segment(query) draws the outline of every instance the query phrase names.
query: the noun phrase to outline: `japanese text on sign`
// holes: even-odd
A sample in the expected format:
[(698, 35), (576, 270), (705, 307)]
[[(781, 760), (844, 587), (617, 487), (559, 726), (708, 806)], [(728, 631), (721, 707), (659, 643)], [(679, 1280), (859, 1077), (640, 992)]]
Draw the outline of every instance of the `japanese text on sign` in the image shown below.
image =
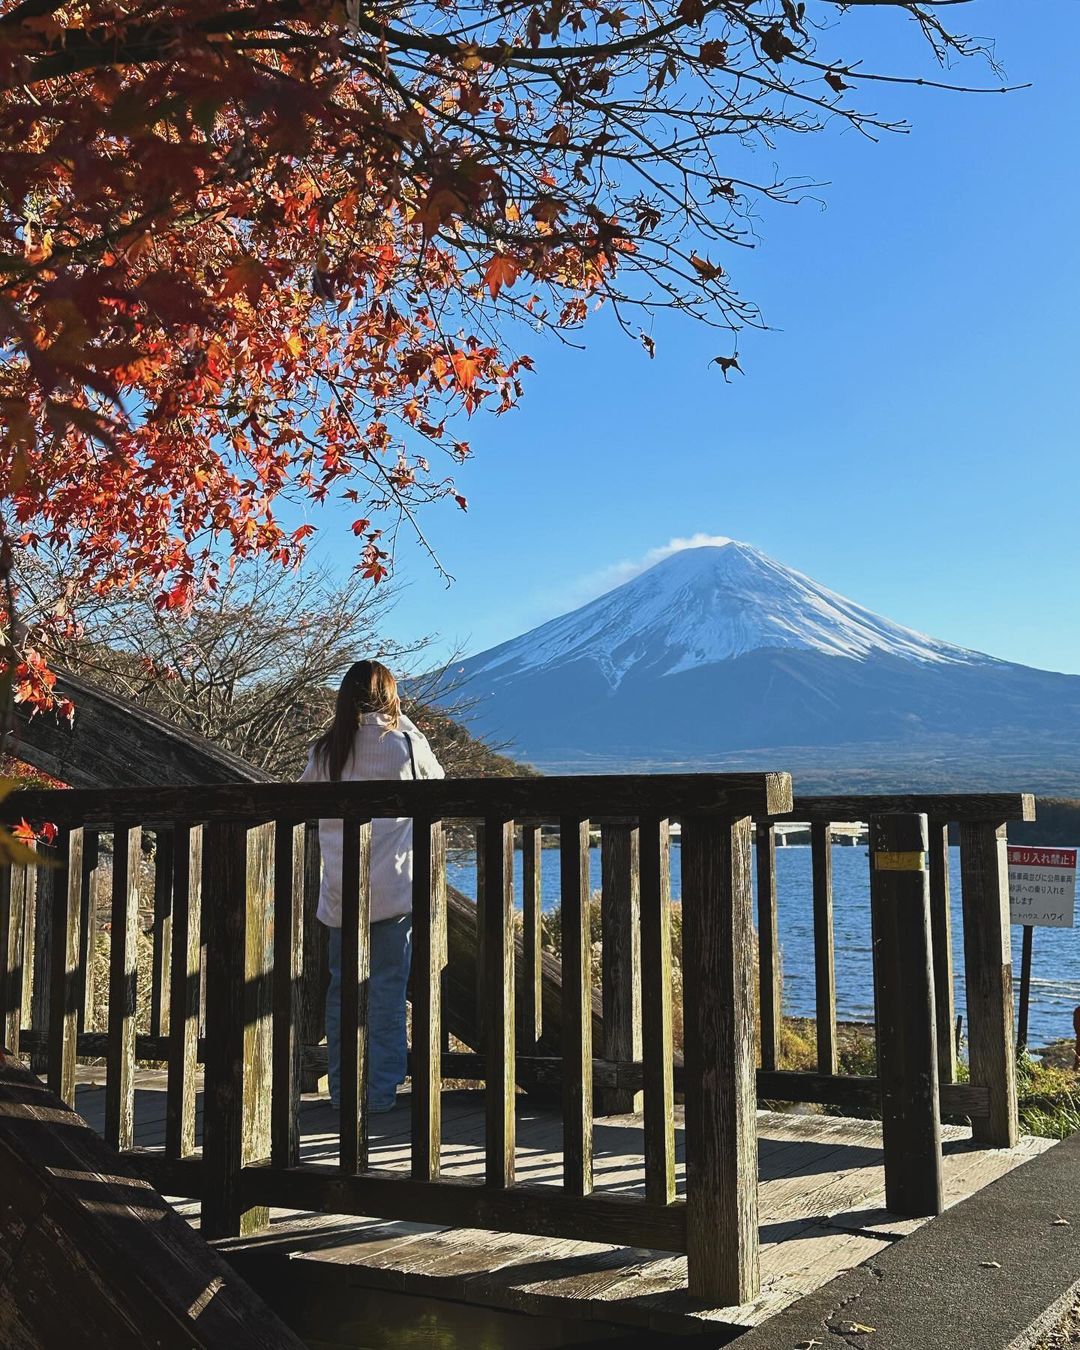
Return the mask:
[(1011, 923), (1038, 926), (1073, 927), (1074, 917), (1077, 848), (1008, 846), (1008, 868)]

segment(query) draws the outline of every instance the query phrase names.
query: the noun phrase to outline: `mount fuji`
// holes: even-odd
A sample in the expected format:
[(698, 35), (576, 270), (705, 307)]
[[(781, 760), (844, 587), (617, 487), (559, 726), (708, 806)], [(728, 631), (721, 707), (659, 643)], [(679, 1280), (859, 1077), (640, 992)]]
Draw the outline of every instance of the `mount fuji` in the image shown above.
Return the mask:
[(1080, 677), (1037, 670), (934, 639), (875, 614), (747, 545), (728, 541), (678, 551), (612, 591), (511, 641), (469, 658), (454, 668), (455, 698), (468, 701), (470, 729), (496, 739), (542, 768), (564, 771), (770, 767), (798, 771), (801, 790), (967, 789), (1080, 791)]

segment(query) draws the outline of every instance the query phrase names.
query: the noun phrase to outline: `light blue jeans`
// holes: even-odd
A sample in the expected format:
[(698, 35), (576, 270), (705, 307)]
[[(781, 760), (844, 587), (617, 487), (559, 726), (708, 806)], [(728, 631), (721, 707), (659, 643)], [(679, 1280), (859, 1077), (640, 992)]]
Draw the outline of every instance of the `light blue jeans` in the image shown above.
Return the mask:
[[(411, 959), (412, 916), (408, 914), (373, 923), (370, 930), (370, 976), (368, 1000), (368, 1109), (375, 1113), (393, 1108), (397, 1088), (407, 1077), (406, 995)], [(330, 1097), (335, 1106), (340, 1103), (341, 1029), (341, 929), (329, 927), (329, 965), (330, 979), (326, 1003), (326, 1024)]]

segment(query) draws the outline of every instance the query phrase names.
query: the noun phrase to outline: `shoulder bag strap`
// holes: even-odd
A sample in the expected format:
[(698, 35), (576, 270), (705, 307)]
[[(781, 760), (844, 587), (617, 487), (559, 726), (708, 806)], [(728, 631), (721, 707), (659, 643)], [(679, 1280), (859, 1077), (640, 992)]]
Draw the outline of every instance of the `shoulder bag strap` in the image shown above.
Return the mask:
[(411, 736), (406, 730), (401, 733), (404, 735), (408, 749), (410, 763), (413, 780), (418, 779), (418, 775), (413, 745)]

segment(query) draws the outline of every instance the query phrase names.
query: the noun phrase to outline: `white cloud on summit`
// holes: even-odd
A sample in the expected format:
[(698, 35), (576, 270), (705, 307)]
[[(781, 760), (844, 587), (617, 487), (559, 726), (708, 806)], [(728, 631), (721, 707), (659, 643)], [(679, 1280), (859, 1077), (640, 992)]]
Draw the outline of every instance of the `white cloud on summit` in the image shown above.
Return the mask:
[(700, 547), (720, 547), (733, 541), (729, 537), (698, 532), (690, 537), (673, 537), (667, 544), (650, 549), (638, 559), (619, 562), (580, 577), (555, 593), (544, 596), (542, 603), (550, 618), (574, 609), (620, 586), (668, 557), (679, 552)]

